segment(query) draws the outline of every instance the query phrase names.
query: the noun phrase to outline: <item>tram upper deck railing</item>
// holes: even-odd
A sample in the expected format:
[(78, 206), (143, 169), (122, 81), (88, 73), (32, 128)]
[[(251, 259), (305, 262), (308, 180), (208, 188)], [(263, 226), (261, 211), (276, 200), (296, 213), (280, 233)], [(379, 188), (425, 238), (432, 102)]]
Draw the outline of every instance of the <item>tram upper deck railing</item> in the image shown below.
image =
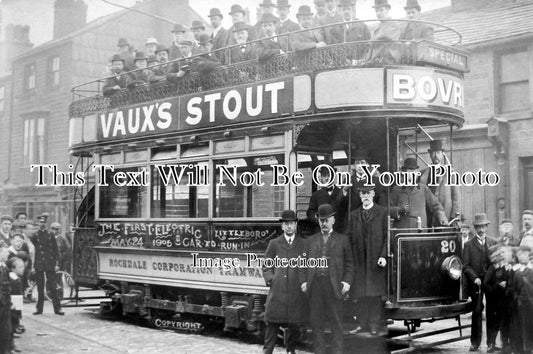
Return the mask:
[[(103, 87), (106, 80), (112, 76), (96, 80), (76, 86), (72, 89), (73, 101), (69, 108), (69, 117), (78, 117), (121, 107), (206, 91), (306, 73), (347, 68), (369, 68), (384, 67), (388, 65), (426, 66), (430, 65), (462, 72), (468, 71), (467, 56), (460, 48), (462, 38), (460, 34), (447, 26), (424, 21), (390, 20), (379, 20), (365, 21), (359, 20), (296, 31), (272, 37), (264, 37), (246, 43), (253, 45), (271, 38), (284, 38), (290, 42), (292, 37), (299, 33), (310, 31), (323, 31), (348, 24), (369, 23), (370, 34), (379, 22), (399, 22), (401, 31), (410, 23), (416, 25), (425, 24), (431, 26), (434, 34), (432, 40), (415, 39), (411, 40), (367, 40), (332, 44), (325, 47), (302, 51), (290, 51), (272, 56), (265, 60), (256, 59), (223, 65), (207, 72), (192, 72), (172, 83), (165, 80), (121, 90), (110, 96), (103, 96)], [(164, 65), (171, 65), (202, 58), (206, 53), (202, 53), (185, 59), (179, 59), (147, 67), (151, 69)], [(243, 44), (237, 44), (214, 51), (226, 56), (228, 51)], [(136, 69), (125, 74), (131, 74), (144, 69)]]

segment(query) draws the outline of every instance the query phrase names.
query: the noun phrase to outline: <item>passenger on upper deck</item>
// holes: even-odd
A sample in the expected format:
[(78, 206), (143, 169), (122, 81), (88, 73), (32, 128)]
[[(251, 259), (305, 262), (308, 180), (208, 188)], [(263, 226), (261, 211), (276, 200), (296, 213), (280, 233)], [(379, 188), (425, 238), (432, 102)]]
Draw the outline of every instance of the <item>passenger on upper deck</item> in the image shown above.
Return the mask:
[(173, 29), (172, 32), (174, 40), (172, 44), (169, 47), (169, 60), (174, 60), (182, 57), (184, 55), (183, 54), (180, 49), (179, 43), (185, 39), (185, 34), (187, 30), (184, 26), (180, 24), (176, 24)]
[(114, 94), (127, 86), (128, 80), (129, 75), (124, 73), (124, 59), (119, 54), (115, 54), (111, 59), (113, 70), (114, 76), (107, 78), (103, 87), (103, 96), (110, 96)]
[[(329, 44), (352, 42), (356, 41), (369, 40), (371, 36), (368, 28), (365, 23), (346, 23), (345, 25), (332, 27), (330, 31), (331, 38), (331, 42), (325, 41)], [(355, 13), (355, 0), (340, 0), (338, 7), (340, 12), (341, 18), (340, 22), (349, 22), (357, 20)]]
[(168, 50), (165, 45), (159, 44), (155, 52), (156, 54), (158, 64), (164, 64), (153, 68), (152, 70), (153, 74), (150, 80), (152, 82), (161, 81), (165, 80), (166, 75), (170, 69), (170, 65), (167, 64), (169, 55)]
[(148, 58), (144, 52), (136, 52), (135, 56), (134, 61), (135, 66), (138, 71), (134, 71), (130, 77), (131, 79), (127, 85), (128, 88), (132, 88), (149, 83), (151, 78), (153, 74), (151, 70), (147, 68), (148, 66)]
[(229, 49), (225, 51), (223, 60), (223, 64), (227, 65), (241, 62), (257, 58), (257, 52), (255, 48), (252, 44), (247, 44), (247, 42), (251, 40), (250, 37), (250, 31), (253, 31), (253, 27), (250, 26), (243, 22), (239, 22), (234, 24), (233, 29), (233, 33), (234, 43), (230, 45), (238, 44), (239, 46), (234, 47)]
[(290, 11), (290, 6), (288, 0), (277, 0), (277, 10), (279, 17), (279, 21), (278, 30), (279, 34), (282, 34), (299, 30), (300, 28), (298, 24), (289, 19)]
[(134, 68), (133, 59), (135, 51), (133, 47), (129, 44), (127, 39), (125, 38), (119, 38), (117, 45), (119, 49), (119, 53), (118, 53), (122, 58), (124, 61), (124, 66), (123, 70), (128, 71), (132, 70)]
[(229, 35), (227, 36), (227, 40), (224, 46), (229, 46), (237, 43), (234, 36), (235, 28), (236, 24), (238, 24), (241, 29), (244, 25), (248, 32), (248, 41), (251, 41), (257, 38), (254, 27), (246, 23), (245, 22), (245, 11), (240, 5), (236, 4), (231, 6), (230, 17), (231, 15), (233, 26), (229, 30)]
[(182, 40), (179, 44), (179, 48), (182, 54), (181, 60), (172, 63), (171, 67), (168, 74), (166, 75), (167, 81), (176, 83), (178, 79), (183, 77), (191, 71), (192, 58), (191, 60), (192, 54), (192, 41), (188, 40)]
[[(377, 18), (381, 20), (378, 26), (374, 31), (371, 39), (377, 41), (398, 41), (402, 30), (396, 21), (388, 21), (391, 19), (389, 13), (391, 6), (387, 0), (375, 0), (374, 8), (375, 8)], [(401, 57), (400, 51), (392, 44), (374, 44), (372, 47), (372, 54), (371, 61), (375, 63), (381, 63), (390, 64), (399, 62)], [(383, 20), (389, 20), (387, 21), (381, 21)]]
[(316, 27), (320, 25), (320, 19), (326, 15), (326, 4), (325, 0), (314, 0), (314, 4), (316, 12), (316, 13), (312, 18), (312, 27)]
[(271, 14), (264, 14), (259, 22), (262, 23), (262, 31), (265, 37), (272, 37), (274, 38), (267, 38), (257, 43), (259, 61), (265, 61), (269, 59), (275, 55), (286, 53), (288, 52), (288, 39), (285, 37), (273, 37), (277, 35), (276, 30), (276, 25), (278, 22), (278, 18)]
[(147, 56), (154, 55), (157, 48), (158, 42), (156, 38), (150, 37), (149, 37), (146, 42), (145, 45), (146, 54)]
[[(319, 19), (319, 26), (331, 25), (336, 23), (343, 22), (343, 19), (337, 8), (337, 0), (326, 0), (326, 14)], [(320, 31), (324, 34), (325, 42), (328, 44), (332, 44), (336, 43), (335, 38), (332, 33), (333, 27), (326, 27)]]
[(158, 62), (157, 56), (155, 54), (151, 54), (150, 56), (149, 54), (147, 59), (148, 67), (153, 73), (153, 69), (149, 68), (152, 66), (157, 64)]
[[(410, 22), (405, 27), (401, 35), (400, 39), (405, 40), (433, 40), (434, 33), (433, 31), (433, 27), (426, 23)], [(406, 12), (407, 18), (410, 20), (420, 20), (420, 16), (421, 8), (417, 0), (407, 0), (406, 6), (404, 8)]]
[(193, 33), (196, 42), (194, 43), (193, 44), (194, 48), (199, 48), (200, 46), (199, 42), (199, 37), (201, 33), (205, 32), (205, 27), (202, 21), (196, 20), (194, 21), (193, 21), (191, 26), (190, 28)]
[(322, 35), (319, 31), (312, 29), (313, 19), (313, 14), (309, 6), (304, 5), (300, 7), (296, 16), (300, 25), (300, 30), (304, 29), (308, 31), (296, 33), (290, 35), (290, 42), (291, 48), (295, 51), (303, 51), (312, 49), (325, 47), (327, 45), (324, 41), (324, 39)]
[(255, 33), (257, 34), (258, 38), (264, 37), (263, 32), (262, 23), (261, 19), (265, 14), (269, 14), (273, 15), (274, 13), (275, 4), (270, 0), (263, 0), (259, 5), (260, 10), (257, 17), (258, 19), (257, 23), (254, 26)]
[(199, 41), (200, 47), (199, 49), (200, 53), (204, 53), (199, 57), (195, 58), (194, 63), (194, 71), (205, 72), (210, 71), (222, 65), (213, 52), (213, 42), (209, 34), (205, 33), (201, 33), (199, 37)]
[(223, 16), (219, 8), (211, 8), (208, 16), (213, 30), (211, 37), (213, 40), (213, 46), (214, 54), (219, 60), (222, 56), (222, 52), (216, 50), (223, 48), (227, 42), (227, 37), (229, 34), (227, 30), (222, 26), (222, 22)]

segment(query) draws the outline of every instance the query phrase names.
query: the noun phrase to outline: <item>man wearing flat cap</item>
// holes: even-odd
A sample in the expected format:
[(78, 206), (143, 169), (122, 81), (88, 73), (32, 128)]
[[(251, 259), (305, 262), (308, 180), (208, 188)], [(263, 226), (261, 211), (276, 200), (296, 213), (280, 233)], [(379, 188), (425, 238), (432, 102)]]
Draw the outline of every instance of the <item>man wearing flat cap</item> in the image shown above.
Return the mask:
[(42, 215), (37, 218), (39, 226), (39, 230), (32, 236), (32, 241), (35, 246), (35, 257), (32, 270), (35, 274), (38, 291), (38, 299), (34, 315), (40, 315), (43, 313), (45, 284), (45, 274), (46, 276), (46, 287), (51, 297), (55, 314), (60, 315), (65, 315), (61, 310), (61, 305), (56, 290), (56, 273), (59, 269), (59, 255), (56, 240), (53, 234), (46, 230), (46, 225), (47, 215)]
[[(276, 343), (279, 326), (283, 324), (288, 326), (287, 341), (287, 353), (295, 353), (295, 344), (297, 339), (298, 325), (306, 320), (306, 304), (305, 297), (301, 290), (300, 285), (304, 279), (301, 277), (304, 273), (295, 267), (263, 267), (263, 274), (266, 284), (270, 287), (265, 306), (265, 321), (267, 325), (263, 353), (272, 354)], [(265, 259), (297, 259), (304, 256), (305, 248), (305, 240), (296, 236), (297, 224), (296, 212), (290, 210), (284, 210), (280, 219), (283, 234), (270, 241), (264, 255)]]
[[(459, 186), (455, 186), (446, 184), (446, 176), (437, 176), (436, 184), (435, 186), (429, 185), (430, 181), (430, 168), (423, 170), (420, 178), (420, 182), (427, 185), (431, 191), (438, 199), (444, 209), (445, 214), (449, 221), (455, 218), (457, 214), (461, 212), (461, 199)], [(431, 140), (428, 151), (433, 165), (445, 167), (449, 164), (444, 152), (442, 140)], [(439, 221), (432, 212), (428, 209), (428, 222), (433, 226), (440, 226)]]
[(482, 282), (491, 263), (490, 262), (488, 251), (489, 247), (495, 244), (493, 240), (485, 235), (490, 223), (485, 213), (479, 213), (474, 216), (473, 226), (477, 235), (466, 243), (463, 252), (463, 272), (467, 281), (467, 291), (474, 305), (474, 309), (472, 314), (471, 335), (471, 344), (470, 351), (476, 351), (479, 347), (482, 337), (482, 318), (484, 290), (482, 286)]
[(7, 248), (11, 245), (10, 238), (11, 240), (11, 233), (13, 222), (13, 218), (9, 215), (4, 215), (0, 217), (0, 247)]
[(405, 27), (401, 35), (400, 39), (405, 40), (433, 40), (434, 33), (433, 28), (428, 24), (420, 22), (413, 22), (416, 21), (420, 21), (420, 16), (421, 8), (417, 0), (407, 0), (404, 10), (405, 10), (407, 19), (414, 21), (408, 23)]
[(222, 56), (222, 51), (217, 51), (226, 45), (228, 38), (229, 33), (222, 25), (223, 13), (217, 8), (211, 8), (208, 16), (213, 30), (212, 29), (211, 37), (213, 41), (213, 47), (214, 55), (220, 60)]
[(384, 207), (374, 203), (375, 187), (363, 186), (358, 188), (362, 205), (351, 213), (351, 222), (347, 233), (351, 240), (355, 265), (354, 278), (351, 294), (356, 301), (356, 316), (359, 321), (359, 326), (352, 332), (369, 331), (372, 336), (378, 336), (385, 316), (382, 297), (386, 295), (386, 284), (387, 274), (386, 270), (387, 260), (388, 210)]
[(313, 29), (313, 14), (309, 6), (305, 5), (300, 6), (296, 15), (300, 26), (299, 30), (306, 30), (306, 31), (295, 33), (289, 36), (290, 45), (293, 50), (297, 52), (305, 51), (313, 49), (326, 47), (323, 35), (320, 31)]
[(499, 234), (498, 243), (503, 246), (509, 246), (514, 247), (519, 245), (518, 238), (513, 235), (513, 224), (511, 219), (505, 218), (500, 221), (499, 230)]
[(524, 210), (523, 214), (522, 215), (522, 220), (523, 232), (520, 239), (520, 246), (525, 246), (529, 247), (533, 250), (533, 211), (531, 210)]
[(107, 78), (104, 84), (103, 89), (103, 96), (111, 96), (118, 92), (122, 89), (126, 88), (130, 80), (130, 75), (124, 72), (124, 59), (118, 54), (116, 54), (110, 59), (112, 64), (113, 76)]
[[(414, 181), (410, 181), (413, 186), (395, 186), (391, 194), (390, 205), (397, 208), (397, 213), (394, 217), (397, 221), (395, 225), (396, 228), (417, 228), (418, 217), (420, 219), (422, 228), (430, 227), (430, 219), (428, 222), (426, 207), (433, 212), (438, 221), (438, 225), (444, 225), (448, 222), (443, 208), (437, 198), (430, 190), (427, 185)], [(414, 175), (419, 169), (415, 158), (406, 158), (402, 167), (402, 171)]]
[[(307, 243), (306, 253), (308, 258), (320, 261), (321, 259), (326, 261), (325, 267), (304, 268), (305, 280), (301, 285), (302, 291), (308, 294), (310, 310), (310, 322), (313, 333), (313, 343), (314, 353), (321, 354), (330, 353), (343, 354), (343, 333), (342, 310), (343, 300), (348, 296), (354, 275), (354, 264), (351, 246), (348, 237), (333, 230), (333, 226), (335, 222), (335, 212), (331, 204), (323, 204), (318, 209), (318, 216), (320, 231), (310, 237)], [(332, 338), (331, 351), (326, 351), (325, 333), (324, 331), (328, 319)]]

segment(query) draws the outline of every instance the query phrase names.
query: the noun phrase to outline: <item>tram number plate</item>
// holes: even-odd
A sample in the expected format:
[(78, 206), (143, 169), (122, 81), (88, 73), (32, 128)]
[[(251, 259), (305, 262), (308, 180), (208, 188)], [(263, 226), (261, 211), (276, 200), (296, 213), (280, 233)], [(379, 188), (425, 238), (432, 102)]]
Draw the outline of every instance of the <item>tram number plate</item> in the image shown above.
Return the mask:
[(455, 240), (442, 240), (441, 243), (441, 253), (444, 254), (451, 253), (455, 253), (456, 249), (456, 244)]

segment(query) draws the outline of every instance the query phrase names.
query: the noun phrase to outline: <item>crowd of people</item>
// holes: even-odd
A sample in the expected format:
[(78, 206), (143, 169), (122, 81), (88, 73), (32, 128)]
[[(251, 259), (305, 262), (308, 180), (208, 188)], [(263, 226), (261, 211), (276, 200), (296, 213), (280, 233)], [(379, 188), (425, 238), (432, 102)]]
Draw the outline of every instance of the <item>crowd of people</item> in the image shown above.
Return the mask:
[(71, 256), (71, 240), (63, 234), (61, 224), (53, 221), (50, 225), (50, 231), (47, 230), (47, 215), (37, 216), (36, 221), (29, 218), (25, 212), (19, 212), (14, 217), (6, 215), (0, 217), (0, 354), (19, 352), (15, 345), (14, 339), (20, 337), (25, 330), (21, 322), (23, 304), (35, 302), (32, 296), (33, 283), (37, 284), (38, 296), (34, 315), (39, 315), (43, 313), (45, 294), (45, 283), (49, 295), (53, 303), (55, 315), (64, 315), (60, 304), (57, 286), (58, 276), (56, 272), (60, 270), (70, 272)]
[[(175, 83), (191, 72), (206, 73), (222, 65), (233, 64), (255, 59), (264, 62), (277, 55), (292, 52), (300, 52), (342, 43), (364, 41), (433, 40), (433, 28), (429, 25), (418, 21), (406, 22), (391, 21), (389, 13), (391, 6), (387, 0), (375, 0), (374, 6), (379, 24), (372, 32), (364, 22), (357, 22), (355, 0), (314, 0), (315, 14), (309, 5), (301, 5), (296, 13), (297, 23), (289, 19), (291, 6), (287, 0), (278, 0), (276, 4), (269, 0), (264, 0), (260, 5), (261, 15), (257, 23), (253, 26), (245, 22), (245, 9), (239, 4), (232, 5), (229, 13), (233, 25), (228, 29), (222, 27), (223, 14), (219, 8), (212, 8), (208, 15), (211, 25), (210, 30), (200, 21), (195, 20), (189, 28), (177, 23), (172, 30), (172, 42), (167, 46), (152, 37), (146, 39), (144, 50), (135, 50), (126, 38), (119, 38), (117, 45), (119, 51), (108, 60), (108, 77), (103, 88), (103, 94), (108, 97), (125, 88), (131, 89), (141, 85), (165, 80)], [(367, 61), (384, 61), (397, 62), (400, 55), (397, 49), (393, 49), (376, 46), (372, 50), (362, 49), (350, 56), (350, 62)], [(417, 0), (408, 0), (405, 6), (406, 18), (410, 20), (419, 20), (421, 8)], [(273, 14), (276, 9), (279, 17)]]

